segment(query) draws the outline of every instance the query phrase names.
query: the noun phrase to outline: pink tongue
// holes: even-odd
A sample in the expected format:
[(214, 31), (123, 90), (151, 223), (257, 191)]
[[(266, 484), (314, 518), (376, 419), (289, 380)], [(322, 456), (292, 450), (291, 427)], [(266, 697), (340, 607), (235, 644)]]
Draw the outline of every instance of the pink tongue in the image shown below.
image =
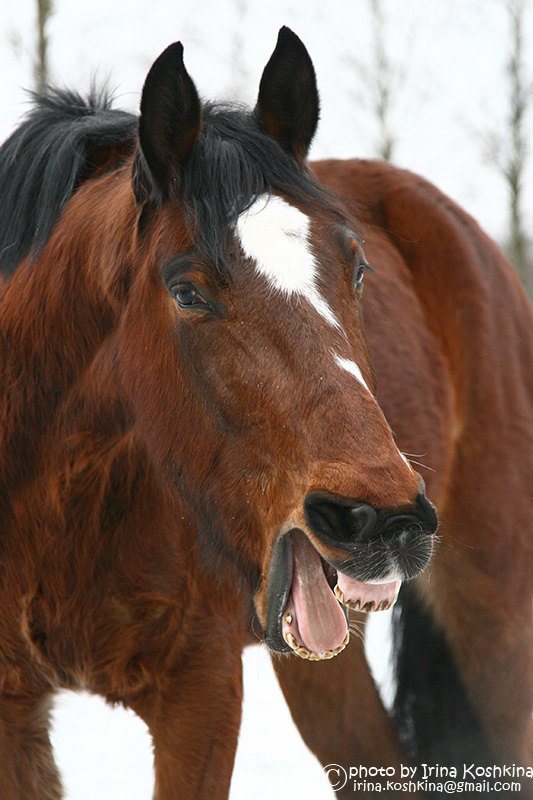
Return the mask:
[(298, 629), (302, 643), (309, 651), (317, 653), (334, 649), (342, 643), (347, 631), (347, 624), (344, 612), (334, 595), (326, 579), (319, 554), (301, 531), (294, 531), (291, 536), (293, 549), (293, 572), (292, 595)]

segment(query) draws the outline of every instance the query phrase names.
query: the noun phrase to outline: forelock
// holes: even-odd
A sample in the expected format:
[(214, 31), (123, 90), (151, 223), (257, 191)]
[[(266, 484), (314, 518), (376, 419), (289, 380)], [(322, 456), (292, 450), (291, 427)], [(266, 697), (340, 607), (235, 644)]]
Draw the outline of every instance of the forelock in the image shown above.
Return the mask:
[(345, 219), (335, 197), (317, 182), (308, 168), (286, 152), (260, 128), (252, 112), (235, 106), (209, 104), (204, 107), (202, 130), (190, 156), (182, 167), (177, 189), (179, 198), (184, 205), (188, 225), (196, 244), (219, 269), (229, 270), (229, 253), (237, 220), (261, 195), (279, 194), (312, 208), (326, 210), (335, 217)]

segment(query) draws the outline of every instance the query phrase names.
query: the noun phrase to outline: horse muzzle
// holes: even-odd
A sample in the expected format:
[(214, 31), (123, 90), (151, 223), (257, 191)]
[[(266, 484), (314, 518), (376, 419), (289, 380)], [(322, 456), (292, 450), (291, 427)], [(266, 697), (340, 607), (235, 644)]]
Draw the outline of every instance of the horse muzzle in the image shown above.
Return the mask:
[(329, 548), (341, 551), (341, 557), (332, 554), (325, 557), (335, 568), (360, 581), (383, 581), (389, 574), (397, 574), (401, 580), (410, 580), (420, 573), (428, 564), (433, 548), (433, 537), (438, 525), (437, 515), (433, 506), (423, 493), (418, 494), (412, 507), (395, 512), (383, 512), (366, 503), (354, 503), (337, 496), (316, 492), (307, 496), (304, 505), (306, 523), (314, 536)]
[(418, 494), (413, 505), (396, 511), (381, 511), (365, 503), (354, 502), (325, 492), (313, 492), (306, 497), (304, 504), (305, 524), (279, 536), (273, 548), (266, 594), (265, 633), (266, 642), (271, 649), (282, 652), (294, 651), (299, 656), (313, 661), (331, 658), (343, 650), (348, 641), (347, 608), (369, 613), (388, 609), (394, 604), (402, 582), (414, 578), (426, 567), (432, 554), (434, 535), (438, 524), (435, 510), (422, 491)]

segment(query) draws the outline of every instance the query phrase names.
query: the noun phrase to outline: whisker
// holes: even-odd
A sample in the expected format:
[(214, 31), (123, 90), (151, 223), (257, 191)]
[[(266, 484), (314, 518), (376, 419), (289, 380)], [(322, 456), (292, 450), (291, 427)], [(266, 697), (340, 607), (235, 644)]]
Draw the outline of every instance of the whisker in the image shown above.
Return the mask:
[(350, 634), (352, 634), (362, 642), (364, 642), (364, 631), (355, 626), (355, 624), (350, 624), (348, 627)]
[(432, 472), (436, 472), (436, 470), (424, 464), (423, 463), (411, 458), (408, 458), (409, 462), (416, 465), (428, 470)]

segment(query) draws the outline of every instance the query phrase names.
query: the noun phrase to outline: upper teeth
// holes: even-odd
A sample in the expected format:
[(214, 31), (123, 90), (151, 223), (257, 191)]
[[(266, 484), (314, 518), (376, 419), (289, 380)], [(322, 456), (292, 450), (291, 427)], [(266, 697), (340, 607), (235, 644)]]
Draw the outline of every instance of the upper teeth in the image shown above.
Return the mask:
[(361, 598), (353, 599), (345, 599), (342, 590), (336, 585), (334, 591), (335, 595), (342, 604), (356, 610), (367, 612), (386, 610), (394, 604), (397, 598), (396, 596), (390, 599), (384, 599), (381, 601), (365, 601)]

